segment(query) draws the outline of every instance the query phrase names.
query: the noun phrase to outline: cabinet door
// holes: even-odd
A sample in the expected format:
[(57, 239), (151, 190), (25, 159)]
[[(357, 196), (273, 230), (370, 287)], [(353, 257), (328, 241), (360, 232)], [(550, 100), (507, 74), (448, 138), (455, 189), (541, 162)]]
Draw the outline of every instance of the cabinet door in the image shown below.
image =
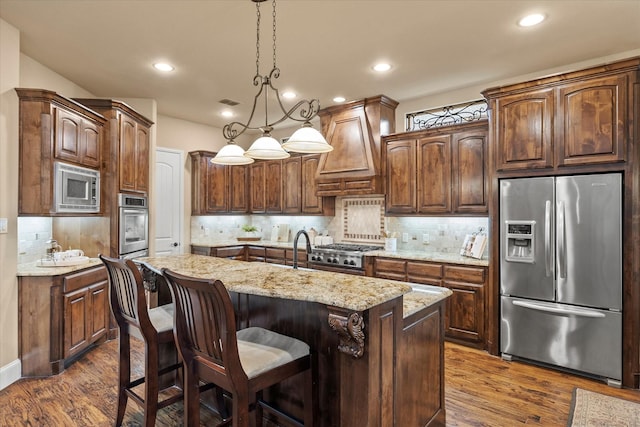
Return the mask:
[(81, 140), (82, 118), (78, 115), (69, 111), (58, 108), (56, 110), (55, 154), (57, 159), (81, 163)]
[(230, 192), (229, 199), (230, 207), (230, 212), (237, 213), (247, 213), (249, 209), (248, 184), (249, 179), (248, 178), (249, 171), (248, 167), (238, 165), (236, 166), (227, 166), (230, 170), (229, 174), (230, 176)]
[(386, 143), (386, 186), (387, 190), (386, 199), (386, 212), (391, 213), (414, 213), (417, 211), (416, 182), (416, 140), (393, 141)]
[(419, 139), (417, 143), (417, 173), (418, 177), (417, 186), (417, 211), (420, 213), (449, 213), (451, 210), (451, 135), (443, 135)]
[(136, 125), (136, 145), (135, 168), (135, 191), (146, 193), (148, 191), (149, 171), (149, 129), (138, 123)]
[(267, 161), (265, 168), (265, 206), (266, 212), (275, 213), (282, 213), (282, 161)]
[(266, 212), (265, 179), (265, 162), (257, 162), (250, 165), (250, 209), (251, 213), (262, 213)]
[(445, 280), (443, 284), (453, 292), (447, 302), (447, 309), (445, 319), (445, 333), (447, 337), (458, 339), (474, 344), (482, 345), (484, 338), (484, 285)]
[(90, 300), (88, 294), (88, 290), (84, 288), (71, 293), (65, 294), (63, 298), (64, 328), (64, 357), (65, 359), (76, 354), (84, 349), (90, 344), (91, 334), (88, 327), (88, 320)]
[(120, 115), (121, 120), (120, 129), (120, 160), (119, 182), (121, 191), (135, 191), (136, 189), (136, 132), (136, 122), (130, 118), (124, 115)]
[[(319, 155), (315, 155), (311, 156), (302, 156), (301, 173), (301, 187), (302, 191), (301, 212), (304, 214), (324, 214), (324, 201), (322, 197), (317, 196), (317, 186), (316, 175), (319, 163), (320, 157)], [(327, 215), (334, 215), (332, 214), (327, 212)]]
[(282, 209), (283, 213), (288, 213), (295, 214), (301, 212), (302, 199), (302, 179), (301, 158), (298, 156), (282, 160)]
[(100, 167), (101, 153), (101, 130), (99, 126), (86, 120), (82, 120), (81, 143), (81, 163), (85, 166), (98, 168)]
[(108, 281), (104, 281), (89, 288), (88, 293), (90, 300), (90, 306), (88, 319), (90, 322), (88, 325), (90, 336), (90, 341), (93, 342), (107, 334), (109, 327), (109, 317), (108, 288)]
[(487, 132), (482, 130), (453, 134), (452, 151), (452, 184), (453, 213), (488, 213), (488, 183)]
[(207, 162), (206, 166), (207, 170), (205, 178), (205, 213), (223, 213), (228, 211), (229, 205), (228, 206), (227, 188), (229, 180), (229, 167), (222, 165)]
[(553, 167), (554, 90), (550, 88), (548, 89), (536, 90), (528, 93), (506, 96), (496, 100), (494, 135), (496, 143), (496, 170), (508, 170)]
[(618, 162), (625, 160), (626, 148), (626, 135), (625, 126), (627, 115), (627, 101), (628, 83), (626, 74), (610, 77), (593, 79), (584, 82), (565, 85), (559, 88), (559, 108), (558, 113), (559, 121), (557, 129), (557, 157), (559, 166)]

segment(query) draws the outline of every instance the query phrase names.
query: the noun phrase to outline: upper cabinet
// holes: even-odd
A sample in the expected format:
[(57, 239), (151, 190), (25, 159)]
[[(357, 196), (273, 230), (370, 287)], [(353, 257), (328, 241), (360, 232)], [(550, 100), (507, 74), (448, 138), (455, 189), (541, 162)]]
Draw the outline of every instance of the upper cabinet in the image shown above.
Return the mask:
[(149, 158), (150, 128), (154, 123), (143, 116), (124, 103), (116, 100), (104, 99), (75, 99), (80, 103), (104, 115), (109, 122), (106, 133), (108, 141), (105, 157), (113, 160), (109, 164), (108, 184), (109, 188), (117, 188), (119, 192), (147, 194), (149, 187)]
[(536, 169), (552, 169), (574, 166), (622, 162), (627, 161), (627, 144), (631, 121), (629, 112), (634, 110), (629, 104), (638, 69), (638, 63), (636, 59), (504, 87), (489, 89), (483, 92), (488, 101), (492, 111), (490, 127), (495, 149), (495, 166), (497, 171)]
[(293, 155), (289, 158), (281, 160), (259, 161), (250, 165), (250, 189), (251, 199), (250, 212), (256, 214), (264, 213), (271, 214), (329, 215), (333, 215), (335, 211), (335, 197), (322, 197), (317, 195), (316, 171), (320, 160), (320, 155)]
[(468, 124), (396, 134), (383, 138), (386, 185), (386, 212), (390, 214), (415, 214), (430, 215), (463, 214), (485, 214), (489, 211), (487, 206), (488, 192), (488, 156), (487, 127), (486, 121)]
[(202, 151), (189, 152), (192, 160), (192, 215), (222, 214), (226, 213), (241, 214), (247, 213), (249, 208), (248, 185), (249, 168), (243, 165), (231, 166), (214, 164), (210, 161), (217, 153)]
[(383, 194), (384, 189), (381, 160), (381, 136), (395, 132), (395, 109), (398, 103), (388, 97), (381, 95), (376, 97), (352, 102), (323, 109), (319, 113), (321, 121), (322, 132), (329, 144), (333, 147), (333, 151), (321, 155), (316, 175), (319, 196), (334, 196)]
[(102, 115), (52, 91), (40, 89), (15, 89), (19, 97), (19, 215), (71, 215), (55, 213), (54, 162), (59, 161), (97, 170), (103, 173), (102, 163), (105, 144), (105, 119)]

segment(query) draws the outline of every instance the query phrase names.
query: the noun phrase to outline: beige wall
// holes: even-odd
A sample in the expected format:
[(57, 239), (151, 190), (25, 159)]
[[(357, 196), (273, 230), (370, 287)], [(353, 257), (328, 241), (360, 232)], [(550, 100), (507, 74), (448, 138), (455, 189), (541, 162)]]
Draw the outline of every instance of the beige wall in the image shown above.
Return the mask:
[(467, 87), (454, 90), (446, 90), (440, 93), (432, 94), (424, 97), (420, 97), (410, 100), (403, 101), (396, 109), (396, 132), (403, 132), (405, 124), (405, 114), (418, 111), (461, 103), (474, 100), (482, 99), (482, 91), (491, 87), (502, 86), (532, 80), (554, 74), (584, 69), (602, 64), (633, 57), (640, 56), (640, 48), (635, 50), (593, 59), (550, 69), (535, 71), (528, 74), (495, 81), (488, 81), (482, 84)]
[(20, 66), (19, 31), (4, 21), (0, 20), (0, 186), (0, 217), (8, 219), (8, 234), (0, 234), (0, 389), (15, 380), (15, 373), (18, 368), (17, 307), (17, 229), (18, 193), (16, 184), (18, 179), (18, 100), (14, 87), (18, 86)]
[[(192, 151), (203, 150), (216, 152), (227, 143), (220, 128), (203, 125), (167, 116), (159, 115), (157, 119), (157, 132), (156, 147), (159, 147), (182, 151), (184, 162), (184, 183), (183, 188), (184, 196), (183, 215), (184, 221), (182, 229), (182, 250), (185, 251), (190, 239), (191, 195), (191, 162), (188, 153)], [(241, 138), (237, 143), (247, 149), (250, 142), (247, 138)], [(153, 153), (154, 161), (150, 164), (155, 165), (155, 147)], [(155, 229), (152, 225), (151, 227), (153, 237), (155, 234)], [(154, 214), (151, 210), (150, 214), (152, 223)], [(151, 167), (152, 177), (156, 168)], [(155, 187), (152, 181), (151, 195)], [(152, 253), (156, 249), (152, 246)]]

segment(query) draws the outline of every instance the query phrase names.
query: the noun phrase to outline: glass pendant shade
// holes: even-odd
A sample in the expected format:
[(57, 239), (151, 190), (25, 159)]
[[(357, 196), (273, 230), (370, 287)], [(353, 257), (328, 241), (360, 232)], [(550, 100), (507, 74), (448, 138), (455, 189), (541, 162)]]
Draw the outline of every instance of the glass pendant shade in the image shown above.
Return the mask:
[(308, 125), (305, 125), (294, 132), (290, 138), (282, 145), (284, 149), (291, 152), (315, 154), (316, 153), (324, 153), (332, 151), (333, 147), (329, 144), (319, 131)]
[(243, 148), (232, 142), (230, 142), (223, 147), (211, 161), (211, 162), (215, 164), (228, 165), (240, 165), (253, 163), (255, 161), (253, 159), (245, 156), (244, 154), (245, 152)]
[(253, 159), (267, 160), (278, 159), (284, 159), (290, 157), (289, 153), (283, 149), (282, 145), (274, 138), (266, 135), (263, 135), (254, 142), (244, 155)]

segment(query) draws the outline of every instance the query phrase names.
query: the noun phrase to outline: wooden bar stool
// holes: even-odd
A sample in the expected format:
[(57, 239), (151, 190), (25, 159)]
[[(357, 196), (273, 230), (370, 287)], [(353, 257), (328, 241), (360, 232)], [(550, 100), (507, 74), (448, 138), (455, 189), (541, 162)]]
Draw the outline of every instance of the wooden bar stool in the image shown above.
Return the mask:
[[(109, 294), (111, 310), (117, 322), (119, 330), (119, 369), (118, 404), (116, 426), (122, 426), (128, 398), (130, 397), (144, 409), (144, 426), (151, 427), (155, 425), (157, 410), (182, 400), (184, 394), (180, 391), (159, 402), (159, 376), (181, 368), (181, 362), (163, 368), (159, 367), (160, 362), (159, 345), (174, 342), (173, 327), (173, 304), (147, 309), (142, 277), (136, 265), (130, 260), (124, 260), (98, 255), (107, 269), (109, 280)], [(143, 340), (145, 347), (145, 359), (144, 376), (131, 381), (130, 335)], [(145, 383), (144, 396), (139, 395), (133, 388)]]
[[(255, 411), (255, 426), (263, 426), (263, 406), (268, 406), (262, 399), (262, 390), (300, 373), (304, 374), (304, 426), (313, 426), (313, 381), (311, 357), (309, 346), (300, 340), (257, 327), (250, 327), (236, 332), (235, 314), (230, 295), (221, 281), (197, 279), (163, 269), (163, 274), (170, 286), (175, 303), (175, 337), (184, 365), (185, 387), (185, 426), (199, 427), (200, 405), (198, 386), (201, 380), (215, 384), (232, 395), (232, 426), (244, 427), (249, 425), (249, 411)], [(287, 416), (288, 421), (300, 426), (299, 421)], [(285, 416), (280, 411), (278, 416)]]

